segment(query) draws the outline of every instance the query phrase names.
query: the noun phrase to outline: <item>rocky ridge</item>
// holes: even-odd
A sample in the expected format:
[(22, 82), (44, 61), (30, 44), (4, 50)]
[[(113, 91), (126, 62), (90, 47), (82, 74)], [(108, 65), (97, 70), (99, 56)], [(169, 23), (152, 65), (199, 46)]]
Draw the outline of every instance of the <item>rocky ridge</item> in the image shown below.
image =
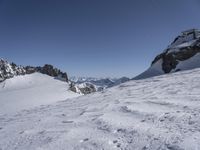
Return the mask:
[(11, 78), (15, 76), (29, 74), (37, 72), (51, 76), (64, 81), (68, 82), (68, 77), (66, 72), (63, 72), (56, 68), (51, 65), (47, 64), (46, 64), (42, 67), (25, 66), (19, 66), (14, 63), (9, 63), (8, 61), (1, 59), (0, 60), (0, 82), (1, 82), (7, 79)]

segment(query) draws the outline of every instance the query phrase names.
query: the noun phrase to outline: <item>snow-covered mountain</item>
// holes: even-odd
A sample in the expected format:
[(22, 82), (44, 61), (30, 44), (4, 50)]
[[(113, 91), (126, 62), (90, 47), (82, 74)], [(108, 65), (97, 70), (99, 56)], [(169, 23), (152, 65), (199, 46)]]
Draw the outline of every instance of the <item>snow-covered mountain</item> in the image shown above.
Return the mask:
[(76, 93), (70, 90), (70, 85), (68, 79), (67, 74), (54, 67), (51, 65), (44, 65), (43, 67), (19, 66), (13, 63), (9, 63), (7, 60), (0, 59), (0, 105), (1, 105), (0, 109), (0, 113), (14, 112), (19, 111), (25, 109), (29, 109), (33, 107), (42, 105), (64, 100), (67, 98), (71, 98), (74, 97), (81, 95)]
[[(104, 91), (82, 96), (57, 103), (49, 105), (42, 106), (13, 114), (0, 114), (0, 149), (5, 150), (60, 150), (64, 149), (71, 150), (78, 150), (82, 149), (89, 150), (98, 150), (102, 149), (109, 150), (173, 150), (200, 150), (200, 98), (200, 69), (184, 71), (155, 77), (142, 80), (134, 80), (108, 89)], [(7, 90), (3, 93), (10, 92), (0, 96), (0, 98), (10, 95), (16, 96), (16, 92), (20, 92), (20, 89), (13, 92)], [(39, 96), (42, 92), (39, 90), (34, 92), (34, 96)], [(27, 100), (31, 99), (31, 96), (25, 99)], [(26, 93), (25, 91), (18, 95)], [(3, 107), (1, 103), (0, 108)], [(44, 90), (45, 88), (40, 88)]]
[(151, 67), (141, 74), (134, 78), (137, 79), (141, 79), (150, 77), (167, 73), (176, 72), (178, 71), (191, 69), (200, 67), (200, 31), (196, 29), (192, 29), (183, 32), (177, 37), (175, 39), (162, 53), (157, 56), (156, 56), (151, 65)]
[(8, 112), (14, 112), (26, 109), (29, 109), (38, 106), (46, 104), (49, 104), (60, 101), (65, 100), (69, 98), (80, 96), (80, 95), (73, 92), (69, 90), (69, 84), (66, 82), (61, 81), (47, 75), (39, 73), (32, 73), (34, 74), (29, 74), (21, 76), (16, 76), (12, 78), (6, 80), (0, 83), (0, 114), (4, 114)]
[(135, 78), (144, 80), (131, 80), (124, 78), (117, 79), (73, 78), (68, 79), (67, 74), (50, 65), (46, 65), (43, 67), (23, 67), (1, 60), (0, 65), (0, 150), (60, 150), (64, 149), (71, 150), (78, 150), (82, 149), (87, 150), (152, 150), (200, 150), (200, 95), (200, 60), (200, 31), (192, 29), (184, 32), (180, 35), (168, 46), (166, 50), (155, 58), (150, 68), (146, 71)]
[(72, 77), (68, 78), (73, 82), (72, 89), (74, 91), (78, 93), (87, 94), (97, 91), (101, 91), (107, 88), (109, 88), (120, 84), (126, 82), (130, 80), (130, 79), (126, 77), (118, 78), (101, 78), (85, 77)]
[(54, 66), (47, 64), (46, 63), (43, 67), (23, 66), (19, 66), (14, 63), (11, 63), (5, 60), (1, 59), (0, 60), (0, 82), (4, 81), (7, 79), (8, 79), (12, 78), (16, 76), (30, 74), (39, 72), (37, 73), (40, 73), (45, 74), (55, 78), (69, 83), (70, 85), (70, 90), (72, 90), (74, 92), (81, 94), (89, 94), (97, 91), (101, 91), (105, 89), (125, 82), (129, 80), (130, 79), (125, 77), (117, 79), (103, 78), (91, 78), (80, 77), (78, 78), (74, 77), (70, 77), (70, 79), (68, 79), (68, 76), (66, 72), (63, 72), (57, 68), (54, 67)]

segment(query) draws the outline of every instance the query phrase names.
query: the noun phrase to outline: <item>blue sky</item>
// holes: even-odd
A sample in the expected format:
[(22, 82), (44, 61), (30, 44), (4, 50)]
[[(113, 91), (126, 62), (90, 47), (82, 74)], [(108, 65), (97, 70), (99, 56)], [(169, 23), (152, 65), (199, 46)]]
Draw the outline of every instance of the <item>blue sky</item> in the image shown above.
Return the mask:
[(200, 28), (200, 0), (108, 0), (0, 0), (0, 57), (7, 59), (21, 65), (41, 65), (48, 63), (55, 65), (65, 71), (70, 75), (81, 76), (108, 77), (117, 77), (124, 76), (133, 77), (148, 68), (151, 62), (157, 54), (163, 51), (167, 46), (181, 31), (193, 28)]

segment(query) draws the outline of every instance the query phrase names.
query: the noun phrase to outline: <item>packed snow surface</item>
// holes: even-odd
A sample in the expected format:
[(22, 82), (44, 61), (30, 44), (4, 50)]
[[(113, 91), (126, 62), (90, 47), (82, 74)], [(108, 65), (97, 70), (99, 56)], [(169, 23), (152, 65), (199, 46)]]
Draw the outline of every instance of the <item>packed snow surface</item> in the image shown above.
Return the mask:
[(0, 114), (8, 113), (12, 113), (18, 111), (31, 108), (35, 106), (38, 106), (46, 104), (50, 104), (59, 101), (65, 100), (65, 99), (74, 97), (79, 95), (69, 90), (68, 91), (69, 86), (67, 82), (63, 82), (59, 80), (57, 80), (52, 77), (39, 73), (36, 73), (28, 75), (17, 76), (13, 78), (5, 80), (4, 82), (0, 83)]
[[(177, 73), (159, 76), (143, 80), (137, 80), (128, 82), (104, 91), (66, 100), (49, 105), (46, 105), (22, 111), (15, 114), (4, 114), (0, 115), (0, 149), (3, 150), (104, 150), (185, 150), (200, 150), (200, 68), (194, 70), (186, 71)], [(43, 92), (37, 91), (32, 96), (40, 95)], [(15, 92), (11, 92), (3, 96), (15, 95)], [(0, 108), (3, 107), (1, 103)]]
[(164, 74), (164, 71), (162, 69), (162, 64), (163, 62), (161, 58), (159, 61), (158, 61), (145, 71), (139, 75), (134, 78), (135, 79), (143, 79), (151, 77), (160, 75)]
[(190, 58), (184, 61), (180, 61), (176, 68), (182, 70), (187, 70), (195, 68), (199, 68), (200, 66), (200, 53), (197, 53), (197, 54)]

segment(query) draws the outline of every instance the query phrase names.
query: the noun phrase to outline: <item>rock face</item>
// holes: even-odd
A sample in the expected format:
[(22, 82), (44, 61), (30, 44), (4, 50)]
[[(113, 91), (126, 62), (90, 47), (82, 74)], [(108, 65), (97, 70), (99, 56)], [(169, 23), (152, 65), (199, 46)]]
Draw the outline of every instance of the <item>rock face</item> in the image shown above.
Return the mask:
[(174, 72), (182, 70), (192, 69), (198, 67), (200, 67), (200, 40), (200, 31), (196, 29), (192, 29), (183, 32), (177, 37), (175, 39), (162, 53), (155, 57), (155, 58), (152, 62), (151, 67), (146, 71), (135, 78), (136, 79), (140, 79), (162, 74)]
[(42, 67), (37, 67), (27, 66), (25, 67), (21, 66), (17, 66), (17, 65), (13, 63), (9, 63), (9, 62), (2, 59), (0, 59), (0, 81), (3, 81), (9, 78), (11, 78), (15, 76), (20, 75), (31, 74), (37, 72), (45, 74), (56, 78), (64, 81), (68, 82), (68, 78), (67, 73), (63, 72), (56, 68), (55, 68), (51, 65), (47, 64)]
[(26, 69), (25, 71), (24, 67), (20, 66), (15, 65), (17, 64), (11, 63), (10, 63), (2, 59), (0, 59), (0, 82), (5, 80), (9, 78), (11, 78), (18, 75), (22, 75), (26, 74)]
[(64, 81), (68, 82), (68, 78), (67, 73), (63, 72), (58, 69), (53, 67), (52, 65), (47, 64), (42, 67), (37, 67), (35, 68), (36, 72), (39, 72), (50, 76), (55, 77)]
[(26, 66), (25, 69), (27, 74), (30, 74), (36, 72), (40, 72), (40, 73), (48, 75), (59, 79), (64, 81), (68, 82), (68, 77), (66, 72), (63, 72), (58, 69), (53, 67), (53, 66), (49, 64), (46, 64), (42, 67), (38, 67)]
[(70, 90), (80, 94), (85, 94), (83, 95), (88, 94), (95, 92), (97, 92), (97, 90), (95, 86), (96, 85), (94, 85), (90, 83), (86, 83), (88, 82), (79, 84), (71, 83), (70, 88)]

